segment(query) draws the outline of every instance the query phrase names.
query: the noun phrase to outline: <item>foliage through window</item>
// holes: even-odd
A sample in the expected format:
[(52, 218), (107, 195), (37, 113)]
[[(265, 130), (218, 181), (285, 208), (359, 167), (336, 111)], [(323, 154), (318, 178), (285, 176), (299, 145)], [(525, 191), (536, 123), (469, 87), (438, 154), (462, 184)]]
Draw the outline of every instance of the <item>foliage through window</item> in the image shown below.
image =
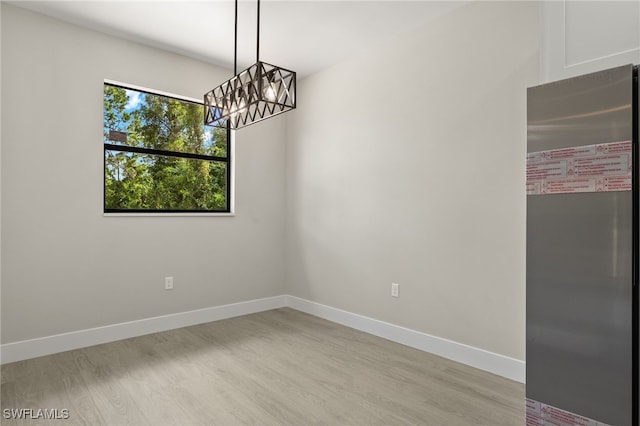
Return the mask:
[(104, 212), (229, 212), (230, 185), (229, 130), (224, 128), (210, 127), (203, 124), (203, 104), (105, 83), (104, 88), (103, 118), (104, 148)]

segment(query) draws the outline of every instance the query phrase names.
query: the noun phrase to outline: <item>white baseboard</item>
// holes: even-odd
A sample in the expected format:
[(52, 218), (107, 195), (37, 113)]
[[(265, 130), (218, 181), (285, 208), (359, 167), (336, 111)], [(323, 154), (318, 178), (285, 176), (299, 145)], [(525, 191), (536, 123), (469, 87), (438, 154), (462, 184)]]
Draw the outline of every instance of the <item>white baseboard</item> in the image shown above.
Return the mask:
[(367, 317), (306, 300), (294, 296), (286, 295), (286, 305), (291, 308), (377, 336), (411, 347), (424, 351), (523, 383), (525, 382), (525, 362), (464, 344), (434, 336)]
[(129, 338), (209, 322), (280, 308), (288, 307), (417, 349), (431, 353), (523, 383), (525, 382), (525, 362), (460, 343), (427, 334), (289, 295), (282, 295), (273, 297), (219, 306), (140, 320), (83, 330), (0, 345), (0, 364), (8, 363)]
[(13, 362), (66, 351), (169, 330), (204, 323), (280, 308), (286, 307), (286, 296), (276, 296), (268, 298), (254, 300), (190, 311), (94, 328), (55, 335), (0, 345), (0, 364)]

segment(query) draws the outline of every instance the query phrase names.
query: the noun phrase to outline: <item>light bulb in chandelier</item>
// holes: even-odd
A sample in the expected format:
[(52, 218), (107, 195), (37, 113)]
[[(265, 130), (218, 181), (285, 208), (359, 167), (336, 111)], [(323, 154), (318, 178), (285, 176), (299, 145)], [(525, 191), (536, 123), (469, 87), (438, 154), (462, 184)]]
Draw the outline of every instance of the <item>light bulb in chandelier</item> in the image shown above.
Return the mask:
[(269, 102), (275, 102), (277, 99), (277, 92), (273, 85), (271, 84), (269, 85), (263, 89), (263, 99)]
[(234, 92), (231, 93), (229, 106), (228, 113), (230, 119), (234, 122), (236, 122), (240, 115), (246, 111), (247, 107), (247, 103), (244, 94), (244, 92), (241, 88)]
[(271, 70), (265, 73), (261, 82), (262, 84), (262, 99), (268, 102), (277, 102), (278, 92), (275, 80), (275, 70)]

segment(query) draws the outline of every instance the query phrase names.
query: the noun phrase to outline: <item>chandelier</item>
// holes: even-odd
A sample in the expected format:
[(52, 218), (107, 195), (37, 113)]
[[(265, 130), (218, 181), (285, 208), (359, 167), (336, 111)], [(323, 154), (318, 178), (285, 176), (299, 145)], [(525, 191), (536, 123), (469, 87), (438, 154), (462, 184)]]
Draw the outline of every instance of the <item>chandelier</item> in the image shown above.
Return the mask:
[(237, 39), (238, 17), (238, 0), (235, 0), (234, 66), (234, 76), (204, 95), (205, 113), (204, 117), (205, 125), (220, 127), (228, 126), (232, 129), (238, 129), (296, 108), (296, 72), (260, 61), (259, 56), (260, 21), (260, 0), (257, 0), (257, 26), (256, 63), (237, 74)]

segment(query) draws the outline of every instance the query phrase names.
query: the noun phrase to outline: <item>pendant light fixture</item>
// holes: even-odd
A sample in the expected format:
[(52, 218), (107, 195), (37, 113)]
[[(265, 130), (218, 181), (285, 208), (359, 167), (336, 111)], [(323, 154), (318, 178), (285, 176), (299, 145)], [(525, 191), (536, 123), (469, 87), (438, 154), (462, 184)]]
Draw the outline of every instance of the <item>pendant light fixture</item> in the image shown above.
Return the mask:
[(204, 95), (205, 115), (205, 125), (220, 127), (228, 126), (232, 129), (238, 129), (276, 115), (296, 108), (296, 72), (260, 61), (259, 54), (260, 20), (260, 0), (257, 0), (257, 26), (256, 63), (237, 74), (237, 40), (238, 18), (238, 0), (235, 0), (234, 68), (234, 76)]

